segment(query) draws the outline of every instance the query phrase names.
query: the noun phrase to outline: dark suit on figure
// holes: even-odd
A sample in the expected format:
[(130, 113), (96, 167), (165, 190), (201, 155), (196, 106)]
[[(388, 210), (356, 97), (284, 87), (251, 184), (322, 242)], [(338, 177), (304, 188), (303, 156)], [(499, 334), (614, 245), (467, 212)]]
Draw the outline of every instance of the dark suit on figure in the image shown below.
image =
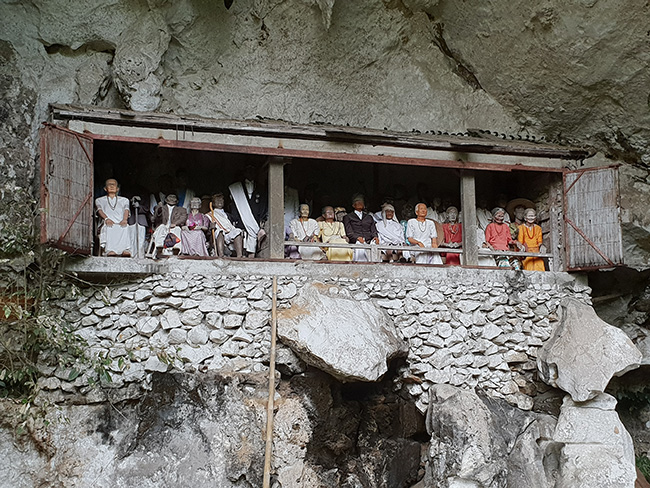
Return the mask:
[[(242, 180), (241, 183), (253, 216), (258, 224), (261, 226), (261, 223), (267, 219), (268, 209), (268, 197), (266, 191), (260, 189), (256, 183), (254, 183), (253, 190), (249, 196), (245, 180)], [(231, 202), (230, 209), (233, 224), (239, 228), (244, 229), (238, 209), (234, 202)]]
[[(169, 219), (169, 212), (167, 204), (160, 204), (155, 208), (154, 215), (154, 229), (162, 224), (166, 225)], [(186, 208), (175, 206), (172, 211), (172, 216), (170, 224), (171, 227), (178, 226), (182, 226), (186, 223), (188, 214)]]
[(360, 219), (356, 212), (352, 211), (342, 218), (346, 234), (350, 238), (350, 243), (355, 243), (358, 241), (358, 237), (363, 237), (366, 243), (370, 243), (371, 240), (378, 237), (374, 218), (369, 214), (365, 212), (363, 213), (363, 217)]

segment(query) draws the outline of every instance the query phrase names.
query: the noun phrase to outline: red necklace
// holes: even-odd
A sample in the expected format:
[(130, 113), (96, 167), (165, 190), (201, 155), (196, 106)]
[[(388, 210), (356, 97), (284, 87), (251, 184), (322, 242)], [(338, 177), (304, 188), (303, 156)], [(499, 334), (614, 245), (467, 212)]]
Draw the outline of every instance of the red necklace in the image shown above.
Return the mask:
[(533, 223), (532, 230), (532, 236), (529, 232), (529, 227), (526, 225), (524, 225), (526, 236), (531, 240), (534, 238), (535, 234), (535, 226)]

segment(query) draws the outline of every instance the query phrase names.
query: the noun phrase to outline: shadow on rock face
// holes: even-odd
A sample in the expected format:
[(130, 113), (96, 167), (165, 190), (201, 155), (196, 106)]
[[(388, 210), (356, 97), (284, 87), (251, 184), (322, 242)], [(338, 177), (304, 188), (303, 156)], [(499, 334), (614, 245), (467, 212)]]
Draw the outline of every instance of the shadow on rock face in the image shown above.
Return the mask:
[(312, 368), (304, 374), (291, 378), (291, 390), (304, 398), (309, 406), (308, 413), (313, 426), (313, 434), (307, 447), (306, 461), (318, 470), (321, 486), (364, 487), (410, 487), (422, 478), (421, 455), (424, 441), (428, 440), (423, 417), (412, 402), (404, 399), (392, 390), (392, 379), (387, 379), (379, 383), (341, 383), (330, 376)]

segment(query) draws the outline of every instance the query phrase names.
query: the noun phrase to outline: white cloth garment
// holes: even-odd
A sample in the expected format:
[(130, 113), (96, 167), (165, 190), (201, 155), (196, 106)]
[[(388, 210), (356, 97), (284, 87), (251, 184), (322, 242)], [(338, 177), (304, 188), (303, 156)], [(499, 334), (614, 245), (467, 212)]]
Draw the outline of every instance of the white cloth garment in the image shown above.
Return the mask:
[(230, 245), (236, 237), (242, 234), (242, 230), (234, 226), (226, 213), (223, 209), (216, 208), (211, 212), (206, 215), (208, 219), (216, 224), (215, 229), (214, 227), (215, 239), (220, 233), (224, 233), (224, 241), (226, 245)]
[[(478, 260), (478, 266), (497, 266), (493, 256), (485, 255), (480, 255), (479, 253)], [(477, 228), (477, 245), (479, 250), (483, 248), (483, 244), (485, 241), (485, 233), (483, 229)]]
[[(158, 226), (155, 230), (152, 237), (154, 240), (156, 247), (163, 247), (166, 236), (170, 233), (174, 234), (180, 240), (172, 247), (181, 250), (181, 226), (176, 226), (171, 229), (171, 223), (172, 213), (175, 206), (167, 204), (169, 217), (167, 222)], [(165, 252), (170, 253), (172, 252), (171, 249), (167, 250), (166, 248)]]
[[(437, 238), (437, 234), (434, 221), (426, 220), (422, 223), (416, 219), (410, 219), (407, 224), (406, 238), (413, 238), (418, 241), (423, 243), (425, 247), (432, 248), (432, 238)], [(422, 252), (412, 251), (416, 263), (421, 264), (442, 264), (442, 260), (438, 253)]]
[[(490, 211), (486, 209), (477, 207), (476, 211), (477, 221), (478, 228), (484, 233), (486, 228), (490, 224), (492, 220), (492, 216)], [(484, 234), (481, 240), (482, 242), (484, 239)]]
[[(318, 236), (320, 232), (320, 228), (317, 221), (311, 218), (304, 222), (299, 219), (292, 220), (290, 224), (291, 231), (296, 241), (305, 241), (305, 239), (309, 240), (312, 236)], [(320, 260), (326, 258), (323, 252), (320, 248), (312, 247), (298, 246), (298, 252), (303, 260)]]
[[(378, 234), (380, 244), (385, 245), (407, 245), (403, 227), (394, 215), (392, 220), (387, 219), (384, 212), (382, 212), (383, 219), (376, 223), (376, 227)], [(403, 251), (403, 257), (408, 259), (410, 255), (409, 251)]]
[(260, 230), (260, 226), (253, 216), (245, 191), (241, 182), (235, 182), (229, 186), (229, 190), (246, 230), (246, 234), (244, 241), (244, 247), (247, 252), (252, 253), (256, 253), (258, 234)]
[[(129, 226), (129, 232), (131, 245), (131, 249), (134, 250), (133, 255), (135, 257), (141, 257), (145, 255), (146, 251), (146, 227), (142, 225), (138, 224), (133, 224)], [(136, 232), (137, 234), (137, 243), (136, 240)]]
[(113, 223), (110, 227), (105, 223), (101, 225), (99, 237), (101, 246), (106, 254), (113, 252), (119, 255), (126, 251), (131, 252), (131, 244), (128, 226), (120, 227), (120, 222), (125, 218), (125, 211), (128, 218), (129, 208), (129, 202), (127, 198), (118, 196), (112, 198), (108, 196), (96, 198), (95, 203), (96, 207), (104, 213)]
[(427, 207), (427, 214), (426, 219), (433, 220), (437, 222), (442, 223), (446, 221), (446, 213), (444, 212), (438, 212), (431, 207)]

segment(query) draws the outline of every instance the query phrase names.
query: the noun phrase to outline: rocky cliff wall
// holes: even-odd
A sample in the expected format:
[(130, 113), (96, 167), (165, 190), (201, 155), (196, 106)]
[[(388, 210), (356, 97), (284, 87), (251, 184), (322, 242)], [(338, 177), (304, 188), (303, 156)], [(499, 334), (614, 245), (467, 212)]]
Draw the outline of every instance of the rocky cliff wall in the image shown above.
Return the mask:
[(371, 0), (356, 2), (301, 0), (236, 0), (228, 11), (222, 3), (206, 1), (123, 1), (95, 0), (82, 6), (66, 2), (33, 0), (28, 2), (2, 2), (0, 15), (5, 21), (0, 32), (1, 139), (0, 163), (6, 170), (0, 176), (0, 184), (8, 190), (35, 185), (39, 125), (46, 119), (48, 103), (76, 103), (218, 117), (246, 118), (265, 117), (308, 123), (327, 123), (408, 131), (440, 130), (459, 133), (475, 127), (505, 134), (544, 136), (551, 141), (591, 145), (601, 153), (596, 164), (622, 162), (623, 218), (628, 264), (645, 269), (650, 248), (647, 237), (650, 226), (644, 204), (648, 191), (649, 87), (647, 19), (648, 5), (642, 0), (618, 3), (589, 0), (570, 5), (554, 0), (541, 4), (508, 1), (451, 3), (434, 0)]

